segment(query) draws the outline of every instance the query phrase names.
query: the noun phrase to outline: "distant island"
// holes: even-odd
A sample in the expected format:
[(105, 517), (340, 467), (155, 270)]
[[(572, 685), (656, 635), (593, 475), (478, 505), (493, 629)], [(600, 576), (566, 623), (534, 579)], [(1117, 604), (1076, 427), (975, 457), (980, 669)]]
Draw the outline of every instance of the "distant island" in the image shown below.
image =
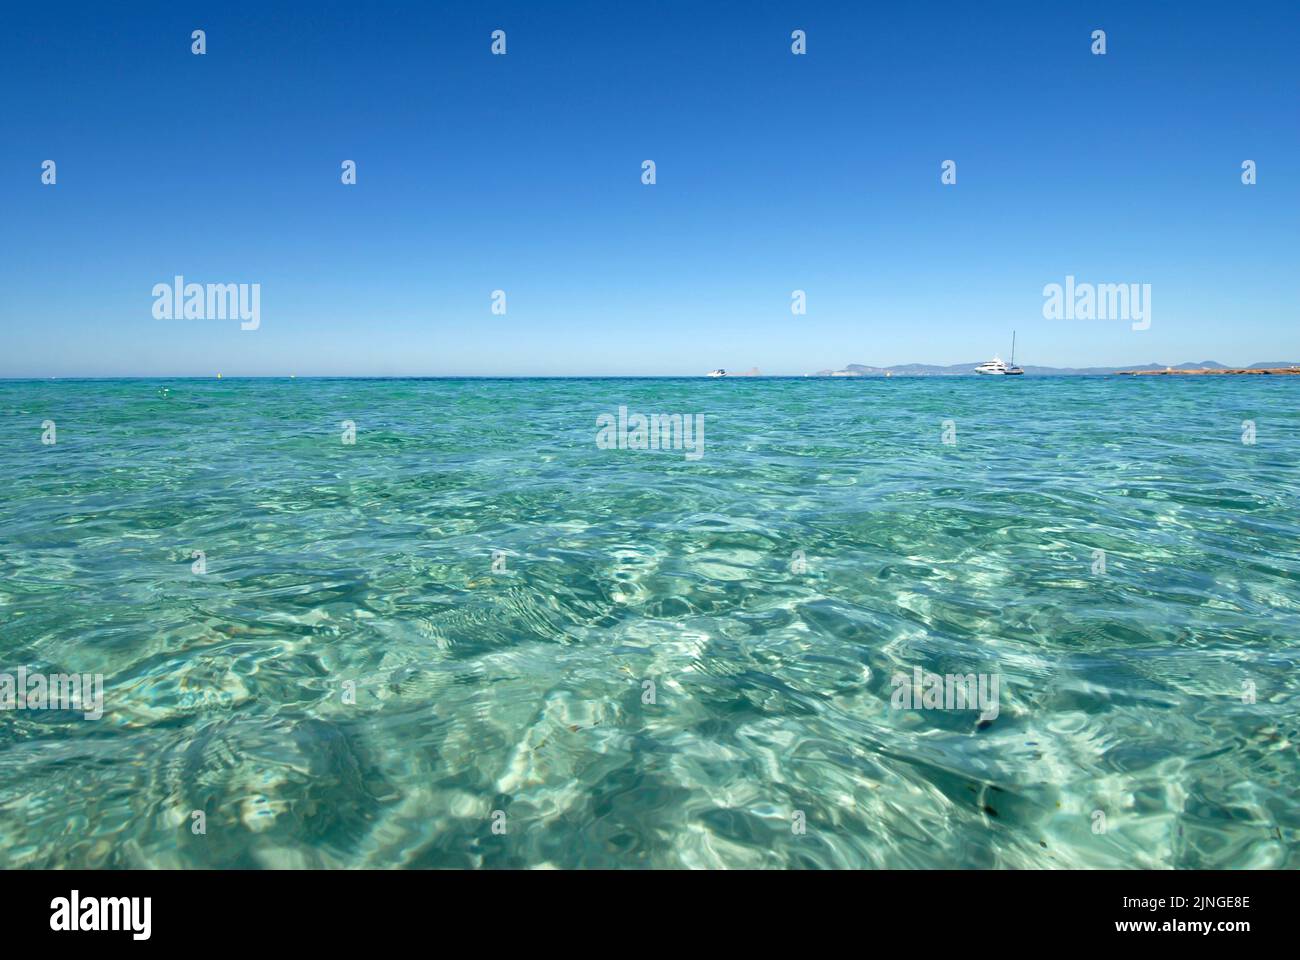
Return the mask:
[(1293, 365), (1287, 367), (1254, 366), (1249, 368), (1168, 368), (1161, 370), (1139, 369), (1118, 371), (1120, 375), (1138, 376), (1157, 375), (1300, 375), (1300, 367)]
[[(1176, 366), (1153, 363), (1129, 367), (1060, 368), (1043, 366), (1023, 365), (1025, 375), (1058, 376), (1214, 374), (1244, 375), (1253, 374), (1300, 374), (1300, 362), (1262, 362), (1244, 368), (1227, 366), (1215, 361), (1181, 363)], [(978, 363), (939, 365), (914, 363), (884, 367), (850, 364), (840, 370), (822, 370), (808, 376), (824, 377), (951, 376), (980, 376), (974, 372)]]

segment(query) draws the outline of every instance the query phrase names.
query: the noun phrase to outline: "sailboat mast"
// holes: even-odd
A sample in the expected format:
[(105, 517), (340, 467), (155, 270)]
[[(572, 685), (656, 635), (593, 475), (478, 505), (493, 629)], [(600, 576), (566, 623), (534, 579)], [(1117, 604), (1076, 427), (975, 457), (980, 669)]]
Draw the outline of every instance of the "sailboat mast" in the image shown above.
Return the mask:
[(1011, 354), (1011, 365), (1014, 366), (1015, 346), (1015, 331), (1013, 331), (1013, 344)]

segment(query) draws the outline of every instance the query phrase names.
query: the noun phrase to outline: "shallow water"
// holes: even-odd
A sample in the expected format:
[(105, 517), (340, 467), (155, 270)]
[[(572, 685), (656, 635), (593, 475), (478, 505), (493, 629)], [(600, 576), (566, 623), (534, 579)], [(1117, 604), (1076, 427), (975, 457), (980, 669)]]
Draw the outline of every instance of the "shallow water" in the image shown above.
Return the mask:
[[(104, 674), (104, 718), (60, 710), (0, 710), (0, 864), (12, 867), (526, 867), (1297, 867), (1300, 617), (1300, 380), (1275, 378), (1024, 378), (1017, 379), (765, 380), (296, 380), (0, 382), (0, 670)], [(595, 419), (623, 405), (635, 412), (705, 415), (705, 455), (598, 448)], [(914, 670), (998, 677), (997, 712), (895, 709), (893, 678)], [(343, 444), (341, 420), (356, 422), (356, 444)], [(56, 444), (41, 444), (44, 420), (56, 422)], [(1244, 420), (1256, 422), (1256, 443), (1242, 443)]]

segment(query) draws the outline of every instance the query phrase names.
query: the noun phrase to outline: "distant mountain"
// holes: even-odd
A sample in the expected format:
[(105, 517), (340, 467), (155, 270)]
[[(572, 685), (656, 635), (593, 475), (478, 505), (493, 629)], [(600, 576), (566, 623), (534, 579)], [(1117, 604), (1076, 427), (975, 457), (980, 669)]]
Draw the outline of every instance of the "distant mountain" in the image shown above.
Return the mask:
[[(880, 367), (854, 363), (846, 365), (842, 370), (822, 370), (812, 375), (822, 377), (946, 376), (975, 376), (974, 370), (978, 363), (966, 363), (943, 366), (917, 363)], [(1154, 363), (1109, 367), (1062, 368), (1028, 365), (1022, 366), (1026, 376), (1070, 376), (1109, 375), (1124, 371), (1179, 369), (1227, 369), (1226, 365), (1210, 360), (1175, 364)], [(1297, 365), (1297, 362), (1265, 362), (1252, 364), (1250, 368), (1283, 368)]]

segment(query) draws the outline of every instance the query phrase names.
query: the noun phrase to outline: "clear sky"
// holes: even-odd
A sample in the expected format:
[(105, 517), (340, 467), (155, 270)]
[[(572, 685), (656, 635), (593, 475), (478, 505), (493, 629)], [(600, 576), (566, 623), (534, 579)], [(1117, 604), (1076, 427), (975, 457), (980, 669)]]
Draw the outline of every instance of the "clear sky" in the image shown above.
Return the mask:
[[(1075, 366), (1216, 360), (1231, 364), (1300, 359), (1300, 3), (1165, 2), (773, 3), (547, 2), (513, 3), (5, 3), (0, 26), (0, 376), (700, 374), (715, 366), (795, 375), (851, 363), (972, 362), (1006, 351), (1015, 328), (1020, 363)], [(1151, 283), (1151, 329), (1135, 332), (1126, 321), (1044, 320), (1042, 288), (1069, 275), (1095, 283)], [(198, 283), (260, 283), (261, 329), (243, 332), (233, 320), (155, 320), (151, 289), (178, 274)], [(490, 54), (492, 30), (507, 31), (507, 55)], [(957, 161), (957, 185), (940, 184), (941, 162)], [(1241, 184), (1241, 162), (1257, 161), (1258, 185)], [(790, 313), (792, 290), (807, 291), (807, 315)], [(340, 184), (342, 161), (357, 161), (357, 185)], [(792, 30), (807, 31), (807, 55), (791, 54)], [(1107, 55), (1091, 54), (1091, 31), (1106, 30)], [(192, 30), (206, 30), (207, 54), (191, 54)], [(57, 184), (41, 184), (41, 162), (57, 161)], [(656, 161), (657, 184), (641, 184), (641, 162)], [(506, 291), (506, 316), (490, 312), (494, 289)]]

